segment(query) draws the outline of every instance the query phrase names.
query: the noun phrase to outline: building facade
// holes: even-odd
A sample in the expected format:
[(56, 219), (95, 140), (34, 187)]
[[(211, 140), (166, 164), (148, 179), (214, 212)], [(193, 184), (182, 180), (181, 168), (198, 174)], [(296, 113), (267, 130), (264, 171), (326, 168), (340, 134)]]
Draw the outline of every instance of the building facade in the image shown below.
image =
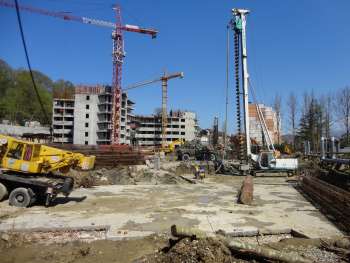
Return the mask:
[[(53, 121), (55, 142), (69, 143), (90, 145), (111, 144), (113, 97), (111, 86), (95, 85), (97, 86), (76, 86), (74, 99), (61, 99), (55, 98), (53, 105)], [(134, 104), (128, 97), (126, 93), (122, 93), (122, 98), (120, 122), (121, 127), (120, 144), (130, 144), (130, 128), (129, 124), (133, 109)], [(61, 120), (65, 120), (64, 124)], [(65, 122), (69, 119), (69, 123)]]
[[(74, 98), (66, 99), (55, 98), (53, 102), (53, 114), (52, 121), (54, 130), (54, 142), (61, 143), (68, 143), (90, 145), (98, 145), (111, 144), (113, 109), (113, 96), (111, 87), (102, 85), (90, 86), (81, 86), (75, 88)], [(144, 116), (140, 115), (135, 116), (133, 113), (135, 103), (129, 99), (127, 93), (122, 93), (121, 111), (120, 120), (120, 144), (131, 144), (132, 138), (139, 145), (161, 145), (162, 123), (161, 114)], [(168, 116), (167, 141), (170, 142), (179, 139), (183, 139), (186, 141), (192, 141), (196, 136), (198, 128), (196, 116), (195, 112), (185, 111), (170, 111)], [(135, 126), (131, 130), (131, 125)]]
[[(169, 142), (174, 141), (178, 139), (182, 139), (186, 141), (191, 141), (195, 139), (197, 134), (198, 126), (195, 112), (183, 111), (185, 112), (179, 111), (174, 112), (170, 111), (168, 118), (167, 131), (166, 141)], [(138, 145), (142, 146), (161, 145), (162, 139), (162, 118), (160, 114), (158, 115), (137, 115), (132, 118), (132, 122), (136, 123), (137, 128), (135, 133), (135, 137)]]
[(264, 119), (270, 136), (273, 143), (278, 143), (278, 138), (280, 135), (280, 131), (281, 127), (278, 127), (278, 120), (279, 116), (277, 116), (276, 112), (270, 107), (266, 106), (263, 104), (249, 104), (249, 119), (250, 137), (256, 141), (259, 145), (263, 145), (265, 142), (261, 121), (259, 117), (257, 107), (259, 107)]
[(53, 141), (59, 143), (73, 143), (74, 123), (74, 114), (75, 106), (74, 99), (62, 99), (54, 98), (53, 101), (52, 119), (53, 129)]

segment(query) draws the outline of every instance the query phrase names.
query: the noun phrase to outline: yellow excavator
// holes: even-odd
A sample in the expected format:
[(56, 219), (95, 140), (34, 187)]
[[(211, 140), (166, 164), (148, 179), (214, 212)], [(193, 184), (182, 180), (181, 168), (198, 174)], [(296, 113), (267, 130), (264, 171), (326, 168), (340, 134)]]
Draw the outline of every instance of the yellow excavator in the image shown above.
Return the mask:
[(170, 143), (164, 147), (161, 148), (161, 152), (162, 151), (167, 154), (170, 153), (174, 153), (177, 148), (185, 143), (185, 140), (183, 139), (179, 139), (175, 140)]
[(29, 142), (0, 134), (0, 201), (4, 199), (8, 196), (10, 205), (21, 207), (28, 207), (38, 200), (44, 200), (47, 207), (53, 199), (60, 193), (66, 196), (70, 194), (73, 188), (74, 180), (65, 174), (72, 168), (84, 170), (88, 170), (93, 169), (95, 161), (95, 156), (86, 156), (82, 154), (63, 150), (37, 143)]

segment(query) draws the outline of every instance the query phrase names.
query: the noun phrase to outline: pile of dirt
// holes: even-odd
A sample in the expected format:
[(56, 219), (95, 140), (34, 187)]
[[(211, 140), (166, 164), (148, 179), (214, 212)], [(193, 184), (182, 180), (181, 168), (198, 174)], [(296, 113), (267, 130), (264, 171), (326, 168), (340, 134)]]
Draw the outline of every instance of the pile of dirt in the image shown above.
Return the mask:
[[(215, 238), (207, 237), (198, 239), (185, 238), (178, 240), (172, 240), (171, 238), (168, 246), (152, 254), (146, 255), (137, 260), (133, 261), (136, 263), (190, 263), (215, 263), (238, 262), (278, 262), (280, 261), (257, 256), (246, 251), (244, 253), (236, 251), (230, 250), (223, 242)], [(278, 248), (275, 253), (284, 252), (288, 253), (292, 252), (304, 259), (302, 262), (339, 263), (349, 262), (349, 258), (343, 253), (342, 255), (338, 255), (336, 250), (332, 251), (328, 248), (319, 247), (311, 244), (307, 246), (302, 242), (298, 246), (298, 239), (292, 238), (287, 240), (293, 245), (287, 245), (283, 242), (270, 243), (266, 244), (268, 248)], [(298, 260), (289, 262), (299, 262)], [(343, 252), (346, 250), (338, 250)]]
[(104, 185), (147, 185), (170, 184), (185, 184), (190, 183), (184, 179), (180, 176), (175, 173), (175, 168), (171, 167), (169, 171), (163, 169), (157, 170), (153, 168), (146, 165), (137, 165), (133, 166), (122, 166), (110, 169), (104, 168), (96, 170), (90, 171), (79, 171), (71, 170), (69, 176), (73, 177), (75, 181), (75, 188), (81, 187), (88, 188), (93, 186)]
[[(199, 262), (206, 263), (226, 263), (233, 262), (233, 258), (229, 249), (225, 245), (218, 241), (214, 239), (210, 238), (201, 239), (197, 240), (193, 240), (186, 238), (181, 240), (173, 245), (165, 248), (158, 252), (150, 255), (145, 256), (135, 261), (135, 263), (183, 263), (181, 262), (195, 263)], [(245, 261), (234, 261), (237, 262), (247, 262)]]
[(176, 167), (175, 171), (176, 175), (191, 174), (193, 174), (195, 170), (194, 167), (195, 165), (199, 165), (200, 166), (204, 169), (206, 174), (215, 174), (215, 166), (213, 162), (211, 161), (189, 161), (185, 162), (180, 162)]

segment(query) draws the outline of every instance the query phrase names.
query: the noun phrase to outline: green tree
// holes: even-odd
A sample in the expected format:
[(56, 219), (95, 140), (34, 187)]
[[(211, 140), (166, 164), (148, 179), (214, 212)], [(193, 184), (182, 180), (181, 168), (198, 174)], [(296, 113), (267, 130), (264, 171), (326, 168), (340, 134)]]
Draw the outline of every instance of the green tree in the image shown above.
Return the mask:
[(325, 127), (325, 119), (324, 108), (322, 104), (315, 98), (313, 94), (310, 95), (306, 94), (304, 96), (304, 103), (298, 131), (297, 134), (297, 139), (299, 146), (305, 141), (310, 141), (312, 151), (319, 151), (320, 145), (320, 138), (324, 135)]
[[(4, 107), (5, 111), (4, 117), (16, 123), (23, 125), (25, 121), (31, 121), (35, 120), (39, 121), (44, 124), (48, 124), (42, 111), (34, 89), (32, 83), (29, 73), (25, 71), (18, 71), (16, 74), (16, 80), (13, 85), (13, 86), (7, 89), (1, 103)], [(50, 92), (41, 86), (41, 82), (37, 82), (38, 93), (39, 93), (48, 117), (50, 118), (51, 114), (52, 102), (52, 96)]]
[(70, 99), (74, 98), (75, 91), (75, 87), (74, 86), (71, 82), (60, 79), (53, 83), (53, 97), (56, 98), (63, 98)]
[(50, 124), (47, 122), (51, 122), (52, 100), (52, 93), (54, 88), (62, 89), (70, 94), (74, 93), (74, 87), (72, 83), (62, 80), (54, 82), (46, 75), (38, 71), (33, 71), (34, 78), (37, 86), (38, 91), (46, 113), (49, 120), (46, 120), (37, 97), (28, 71), (23, 69), (14, 70), (4, 61), (0, 59), (0, 119), (8, 119), (13, 123), (22, 124), (26, 121), (32, 121), (34, 120), (39, 121), (44, 124)]

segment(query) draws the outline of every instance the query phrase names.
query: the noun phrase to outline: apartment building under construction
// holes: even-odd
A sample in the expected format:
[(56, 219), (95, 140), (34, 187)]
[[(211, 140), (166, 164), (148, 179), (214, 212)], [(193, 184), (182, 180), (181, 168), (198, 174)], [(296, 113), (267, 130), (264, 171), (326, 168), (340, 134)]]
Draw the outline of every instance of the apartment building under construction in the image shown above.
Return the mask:
[[(91, 145), (100, 145), (111, 144), (112, 120), (112, 90), (111, 86), (96, 85), (94, 86), (77, 86), (75, 89), (75, 94), (69, 98), (54, 98), (53, 105), (53, 114), (52, 118), (53, 128), (54, 142), (61, 143), (67, 143)], [(129, 99), (127, 93), (122, 93), (122, 98), (120, 122), (120, 144), (131, 144), (132, 138), (139, 145), (161, 145), (161, 114), (149, 115), (139, 115), (135, 116), (133, 113), (135, 103)], [(166, 140), (169, 142), (179, 139), (183, 139), (189, 141), (195, 139), (198, 127), (196, 115), (194, 112), (184, 111), (170, 111), (168, 118), (167, 133)], [(130, 128), (133, 124), (133, 129)]]
[[(112, 118), (112, 92), (110, 86), (95, 85), (97, 86), (76, 86), (74, 98), (54, 98), (53, 105), (53, 126), (54, 142), (92, 145), (111, 144)], [(122, 93), (122, 103), (120, 121), (121, 129), (120, 144), (130, 144), (130, 130), (129, 121), (132, 114), (134, 103), (128, 99), (127, 93)]]
[(259, 144), (264, 144), (264, 135), (262, 127), (262, 121), (259, 117), (257, 107), (259, 107), (266, 124), (266, 126), (273, 143), (278, 143), (280, 134), (280, 121), (277, 120), (280, 118), (273, 109), (272, 107), (267, 106), (263, 104), (254, 104), (250, 103), (249, 106), (249, 119), (250, 137), (255, 140)]

